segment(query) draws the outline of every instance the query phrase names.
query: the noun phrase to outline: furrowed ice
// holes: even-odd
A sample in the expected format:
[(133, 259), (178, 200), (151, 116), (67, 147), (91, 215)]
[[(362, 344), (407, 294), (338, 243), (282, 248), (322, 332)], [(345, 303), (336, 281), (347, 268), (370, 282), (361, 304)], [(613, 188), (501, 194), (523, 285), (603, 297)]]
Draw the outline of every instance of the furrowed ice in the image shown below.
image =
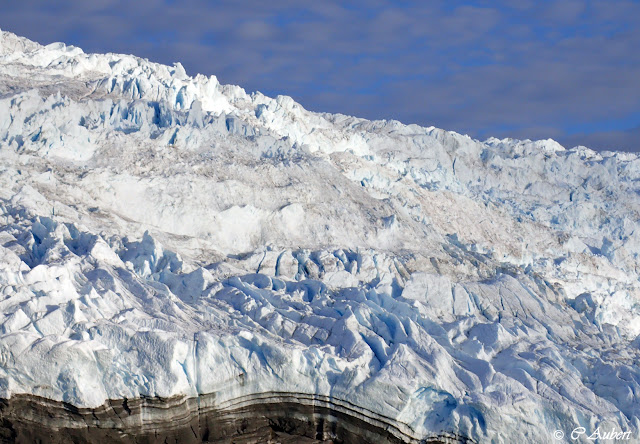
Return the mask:
[(202, 76), (189, 77), (181, 65), (165, 66), (132, 56), (87, 54), (65, 44), (40, 45), (7, 32), (0, 33), (0, 437), (9, 442), (162, 442), (166, 439), (182, 442), (320, 442), (454, 442), (501, 443), (593, 442), (594, 432), (614, 441), (640, 442), (640, 161), (637, 154), (593, 151), (584, 147), (565, 149), (554, 141), (478, 140), (438, 129), (307, 111), (288, 97), (270, 98)]

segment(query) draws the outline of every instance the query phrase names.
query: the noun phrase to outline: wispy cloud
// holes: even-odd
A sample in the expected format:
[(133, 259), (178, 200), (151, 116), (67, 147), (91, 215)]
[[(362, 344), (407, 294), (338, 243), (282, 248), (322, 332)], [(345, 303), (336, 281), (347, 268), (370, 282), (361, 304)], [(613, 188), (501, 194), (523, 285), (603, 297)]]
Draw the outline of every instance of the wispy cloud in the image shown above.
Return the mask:
[(482, 138), (492, 135), (533, 138), (554, 137), (567, 144), (581, 139), (600, 147), (603, 138), (615, 136), (617, 149), (637, 149), (637, 130), (624, 131), (639, 126), (640, 99), (640, 29), (635, 22), (640, 15), (640, 3), (626, 0), (558, 0), (546, 2), (490, 2), (402, 1), (373, 0), (306, 2), (287, 0), (260, 1), (142, 0), (133, 3), (120, 0), (81, 1), (77, 0), (27, 1), (3, 4), (0, 26), (43, 43), (62, 40), (83, 47), (86, 51), (134, 53), (166, 64), (181, 60), (190, 73), (216, 74), (222, 81), (269, 94), (290, 94), (309, 109), (347, 113), (369, 118), (390, 118), (451, 129)]
[(608, 150), (612, 151), (621, 150), (640, 152), (640, 126), (635, 128), (624, 130), (601, 131), (590, 133), (580, 133), (567, 136), (563, 135), (557, 138), (560, 142), (568, 146), (574, 146), (581, 145), (590, 147), (597, 150)]

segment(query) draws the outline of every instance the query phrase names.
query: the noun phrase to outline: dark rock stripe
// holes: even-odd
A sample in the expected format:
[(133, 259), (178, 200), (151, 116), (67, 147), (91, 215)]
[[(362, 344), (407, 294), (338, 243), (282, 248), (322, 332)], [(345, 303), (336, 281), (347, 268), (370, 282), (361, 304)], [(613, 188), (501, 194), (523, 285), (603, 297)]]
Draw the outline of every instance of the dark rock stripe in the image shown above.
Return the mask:
[(135, 443), (140, 444), (171, 443), (264, 443), (268, 442), (291, 443), (399, 444), (404, 443), (465, 443), (473, 441), (458, 436), (445, 434), (431, 437), (417, 437), (408, 426), (354, 405), (346, 401), (317, 395), (270, 392), (244, 396), (218, 404), (214, 394), (196, 397), (148, 398), (110, 400), (95, 409), (76, 407), (70, 404), (30, 395), (15, 395), (8, 399), (0, 399), (0, 441), (4, 443), (45, 443), (49, 444), (76, 443)]

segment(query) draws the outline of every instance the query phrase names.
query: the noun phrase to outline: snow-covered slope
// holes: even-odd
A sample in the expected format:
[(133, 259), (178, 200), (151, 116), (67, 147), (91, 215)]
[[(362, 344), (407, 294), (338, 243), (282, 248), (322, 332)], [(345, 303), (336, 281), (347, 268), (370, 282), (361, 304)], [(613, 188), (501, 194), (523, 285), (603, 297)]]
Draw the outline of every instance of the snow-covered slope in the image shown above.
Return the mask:
[(43, 46), (6, 32), (0, 33), (0, 398), (27, 393), (92, 408), (110, 399), (216, 393), (217, 403), (271, 391), (324, 395), (393, 420), (405, 435), (418, 439), (450, 431), (485, 443), (552, 442), (554, 429), (569, 433), (575, 428), (632, 431), (632, 439), (640, 439), (640, 222), (640, 158), (632, 153), (597, 153), (582, 146), (568, 150), (553, 141), (478, 140), (438, 129), (307, 111), (288, 97), (270, 98), (202, 76), (189, 77), (179, 63), (171, 68), (131, 56), (87, 54), (62, 44)]

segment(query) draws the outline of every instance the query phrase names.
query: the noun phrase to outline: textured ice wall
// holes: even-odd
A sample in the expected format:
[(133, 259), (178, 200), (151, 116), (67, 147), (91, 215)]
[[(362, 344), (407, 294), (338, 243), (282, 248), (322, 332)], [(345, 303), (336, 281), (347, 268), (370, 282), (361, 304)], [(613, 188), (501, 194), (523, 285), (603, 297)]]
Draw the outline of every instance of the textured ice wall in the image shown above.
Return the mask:
[(484, 142), (434, 128), (308, 112), (287, 97), (272, 99), (200, 76), (189, 78), (179, 64), (170, 68), (130, 56), (93, 55), (59, 44), (43, 47), (5, 32), (0, 37), (0, 279), (2, 314), (0, 320), (0, 386), (3, 397), (25, 392), (86, 406), (97, 406), (108, 398), (216, 392), (220, 400), (271, 390), (322, 394), (349, 401), (404, 424), (417, 438), (445, 430), (496, 442), (548, 441), (554, 429), (569, 431), (578, 426), (639, 430), (639, 298), (638, 286), (638, 158), (635, 154), (597, 153), (583, 147), (566, 150), (553, 141), (488, 140)]

